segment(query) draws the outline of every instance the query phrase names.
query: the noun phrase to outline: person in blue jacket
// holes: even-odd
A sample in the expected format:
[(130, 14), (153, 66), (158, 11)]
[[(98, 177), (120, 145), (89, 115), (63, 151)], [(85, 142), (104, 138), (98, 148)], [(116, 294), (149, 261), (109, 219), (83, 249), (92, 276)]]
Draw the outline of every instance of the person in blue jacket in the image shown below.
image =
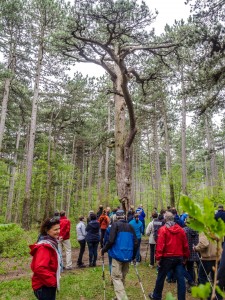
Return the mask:
[(145, 216), (146, 216), (144, 211), (143, 206), (141, 203), (136, 210), (136, 212), (139, 216), (139, 220), (142, 222), (143, 226), (142, 236), (143, 235), (145, 235)]
[(138, 247), (136, 255), (136, 261), (138, 264), (141, 260), (140, 254), (140, 250), (141, 238), (143, 230), (143, 223), (139, 220), (139, 216), (136, 212), (136, 214), (134, 214), (134, 216), (133, 220), (132, 220), (128, 223), (133, 227), (137, 237), (138, 241)]
[(138, 241), (135, 232), (133, 228), (125, 219), (125, 214), (123, 210), (117, 210), (116, 214), (117, 222), (113, 223), (110, 230), (109, 239), (105, 246), (102, 248), (100, 254), (103, 256), (106, 251), (112, 258), (112, 270), (111, 277), (113, 282), (114, 288), (115, 293), (118, 300), (128, 300), (124, 286), (126, 276), (129, 270), (129, 263), (135, 259), (138, 245)]

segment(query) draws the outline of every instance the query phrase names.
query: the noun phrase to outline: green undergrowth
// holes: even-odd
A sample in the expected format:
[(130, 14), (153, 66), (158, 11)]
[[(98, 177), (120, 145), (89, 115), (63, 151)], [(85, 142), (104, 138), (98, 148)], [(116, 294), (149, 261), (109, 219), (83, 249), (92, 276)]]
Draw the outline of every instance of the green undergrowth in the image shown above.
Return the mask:
[[(63, 272), (61, 280), (61, 289), (57, 296), (57, 300), (104, 300), (104, 283), (102, 277), (102, 267), (100, 266), (95, 268), (87, 268), (80, 270), (77, 269), (69, 272)], [(31, 287), (31, 283), (29, 278), (21, 279), (9, 281), (4, 281), (0, 282), (0, 300), (35, 300)], [(130, 269), (126, 279), (126, 290), (129, 300), (144, 299), (143, 295), (135, 270), (133, 266), (130, 266)], [(138, 266), (138, 271), (147, 297), (148, 299), (148, 293), (153, 290), (156, 277), (156, 269), (149, 269), (147, 261)], [(106, 300), (111, 299), (115, 296), (109, 275), (108, 266), (105, 266)], [(166, 299), (166, 295), (169, 291), (172, 295), (176, 295), (176, 284), (169, 284), (165, 283), (163, 299)], [(188, 293), (187, 300), (193, 299)], [(168, 299), (175, 299), (171, 295)]]

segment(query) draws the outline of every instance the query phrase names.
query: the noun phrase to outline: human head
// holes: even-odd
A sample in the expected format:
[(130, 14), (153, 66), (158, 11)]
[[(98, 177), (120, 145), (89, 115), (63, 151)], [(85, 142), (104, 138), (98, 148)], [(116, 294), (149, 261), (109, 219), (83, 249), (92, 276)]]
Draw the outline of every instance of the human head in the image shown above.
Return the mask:
[(117, 210), (116, 214), (116, 218), (119, 219), (124, 219), (125, 217), (125, 215), (124, 210), (120, 209), (118, 210)]
[(94, 214), (94, 211), (92, 210), (89, 211), (89, 216), (92, 214)]
[(134, 215), (134, 219), (136, 222), (137, 224), (139, 220), (139, 214), (135, 213)]
[(178, 214), (177, 213), (176, 207), (175, 209), (174, 207), (169, 210), (173, 215), (174, 215)]
[(60, 212), (60, 217), (65, 216), (66, 212), (63, 210), (61, 211)]
[(172, 212), (168, 211), (166, 211), (164, 215), (164, 218), (166, 222), (170, 221), (174, 221), (174, 216)]
[(80, 216), (79, 219), (79, 221), (83, 221), (84, 220), (84, 216)]
[(42, 235), (46, 236), (51, 228), (56, 225), (59, 225), (60, 224), (60, 220), (56, 217), (52, 217), (54, 218), (48, 218), (44, 220), (41, 226), (40, 231), (41, 235)]
[(224, 210), (224, 209), (223, 205), (219, 205), (218, 208), (218, 210)]
[(96, 220), (97, 218), (96, 213), (95, 215), (94, 213), (90, 215), (90, 220)]
[(152, 216), (153, 219), (158, 217), (158, 215), (155, 211), (154, 213), (153, 211)]
[(99, 205), (99, 209), (103, 209), (103, 205)]
[(54, 215), (55, 216), (60, 216), (60, 214), (58, 210), (55, 210)]

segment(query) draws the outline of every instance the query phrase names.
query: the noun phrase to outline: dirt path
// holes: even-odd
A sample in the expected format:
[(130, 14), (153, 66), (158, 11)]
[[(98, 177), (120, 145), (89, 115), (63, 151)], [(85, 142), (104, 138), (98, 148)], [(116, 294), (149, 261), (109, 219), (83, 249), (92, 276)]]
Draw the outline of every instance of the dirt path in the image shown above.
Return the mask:
[[(7, 280), (19, 279), (25, 277), (29, 277), (33, 274), (32, 273), (30, 269), (31, 257), (24, 257), (20, 258), (16, 258), (18, 259), (12, 258), (0, 258), (0, 282)], [(148, 241), (147, 239), (143, 239), (141, 245), (141, 251), (142, 261), (145, 261), (146, 253), (148, 247), (147, 261), (149, 261), (149, 252)], [(79, 249), (73, 247), (72, 252), (73, 269), (77, 269), (77, 268), (76, 264), (79, 253)], [(85, 251), (83, 258), (83, 261), (86, 266), (88, 266), (89, 262), (88, 254), (88, 250), (87, 245)], [(101, 266), (101, 261), (97, 259), (97, 266)], [(106, 258), (105, 262), (106, 266), (108, 264), (108, 260)], [(63, 258), (65, 259), (65, 254), (63, 254)], [(64, 272), (68, 272), (70, 271), (66, 271)]]

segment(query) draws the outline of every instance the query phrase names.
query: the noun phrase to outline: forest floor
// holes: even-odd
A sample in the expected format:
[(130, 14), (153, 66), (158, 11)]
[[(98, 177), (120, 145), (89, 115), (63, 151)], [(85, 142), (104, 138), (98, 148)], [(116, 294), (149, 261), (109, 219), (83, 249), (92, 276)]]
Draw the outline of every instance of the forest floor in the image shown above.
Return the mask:
[[(66, 289), (67, 291), (63, 296), (61, 291), (56, 299), (75, 300), (104, 299), (103, 293), (102, 264), (101, 260), (97, 260), (97, 268), (91, 268), (87, 267), (83, 269), (77, 268), (76, 263), (79, 252), (79, 249), (73, 248), (72, 250), (73, 270), (63, 272), (62, 276), (61, 285), (62, 290)], [(0, 271), (4, 269), (4, 272), (0, 272), (0, 299), (21, 300), (31, 300), (35, 299), (31, 292), (30, 283), (30, 279), (32, 275), (30, 268), (31, 256), (18, 259), (6, 259), (0, 258)], [(147, 237), (142, 239), (141, 248), (142, 261), (137, 268), (147, 297), (148, 299), (148, 293), (153, 290), (157, 274), (156, 273), (156, 269), (150, 269), (149, 264), (149, 250)], [(143, 299), (143, 294), (135, 270), (130, 265), (130, 270), (127, 277), (126, 284), (127, 293), (130, 300)], [(114, 295), (108, 270), (108, 260), (106, 254), (105, 258), (106, 286), (106, 298), (111, 300)], [(163, 299), (166, 299), (166, 293), (171, 292), (176, 297), (176, 283), (167, 283), (165, 280)], [(86, 248), (83, 259), (85, 265), (88, 266), (88, 249)], [(188, 292), (185, 299), (190, 300), (194, 298)], [(20, 290), (24, 288), (24, 292)]]

